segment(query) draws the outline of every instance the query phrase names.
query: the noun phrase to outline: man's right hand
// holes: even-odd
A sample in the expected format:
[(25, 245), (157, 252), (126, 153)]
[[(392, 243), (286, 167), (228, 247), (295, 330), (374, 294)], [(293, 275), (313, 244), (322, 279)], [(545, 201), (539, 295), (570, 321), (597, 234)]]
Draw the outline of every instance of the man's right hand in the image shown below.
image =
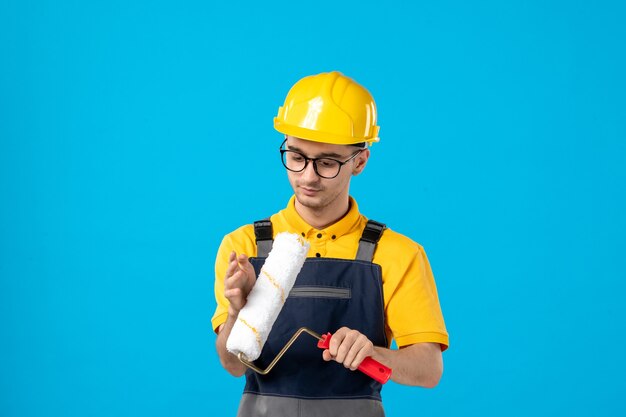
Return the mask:
[(245, 373), (246, 368), (235, 355), (227, 351), (226, 344), (229, 336), (240, 311), (246, 303), (248, 295), (256, 281), (256, 273), (252, 265), (245, 254), (238, 255), (233, 251), (229, 256), (229, 263), (224, 282), (224, 294), (229, 302), (228, 316), (224, 324), (220, 325), (217, 330), (218, 334), (216, 342), (216, 345), (221, 364), (231, 375), (240, 376)]
[(256, 273), (246, 254), (237, 255), (234, 250), (229, 257), (229, 264), (224, 282), (224, 296), (228, 299), (230, 304), (229, 309), (229, 315), (236, 317), (246, 303), (248, 295), (255, 283), (256, 279)]

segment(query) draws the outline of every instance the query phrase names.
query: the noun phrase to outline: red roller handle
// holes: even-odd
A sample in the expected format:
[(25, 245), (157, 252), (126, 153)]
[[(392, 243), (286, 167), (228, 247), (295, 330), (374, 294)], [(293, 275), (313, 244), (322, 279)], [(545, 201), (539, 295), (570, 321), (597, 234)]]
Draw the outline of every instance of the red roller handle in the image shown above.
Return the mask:
[[(385, 384), (390, 378), (392, 371), (390, 368), (367, 356), (361, 363), (357, 369), (382, 384)], [(325, 349), (329, 349), (331, 337), (332, 337), (331, 333), (327, 333), (322, 335), (317, 344), (318, 348)]]

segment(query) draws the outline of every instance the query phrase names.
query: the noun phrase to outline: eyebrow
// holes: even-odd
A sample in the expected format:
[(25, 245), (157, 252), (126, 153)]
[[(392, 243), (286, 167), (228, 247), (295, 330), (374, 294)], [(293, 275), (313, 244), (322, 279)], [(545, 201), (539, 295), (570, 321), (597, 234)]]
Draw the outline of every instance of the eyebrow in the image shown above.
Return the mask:
[[(344, 156), (336, 153), (331, 152), (329, 153), (321, 153), (314, 157), (317, 158), (323, 158), (327, 157), (331, 158), (335, 158), (339, 159), (340, 158), (344, 158)], [(301, 149), (297, 147), (293, 146), (288, 146), (288, 150), (292, 150), (306, 155), (304, 151)]]

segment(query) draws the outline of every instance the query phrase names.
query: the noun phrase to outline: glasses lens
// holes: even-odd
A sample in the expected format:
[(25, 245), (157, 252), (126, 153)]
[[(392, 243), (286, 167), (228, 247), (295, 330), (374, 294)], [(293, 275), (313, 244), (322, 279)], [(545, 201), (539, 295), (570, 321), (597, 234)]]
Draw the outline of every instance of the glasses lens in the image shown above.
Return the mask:
[(305, 168), (306, 162), (306, 158), (301, 154), (297, 152), (286, 150), (282, 152), (282, 161), (284, 166), (289, 170), (297, 172), (301, 171)]
[(318, 175), (325, 178), (333, 178), (338, 175), (341, 165), (337, 160), (325, 158), (321, 158), (316, 160), (316, 166)]

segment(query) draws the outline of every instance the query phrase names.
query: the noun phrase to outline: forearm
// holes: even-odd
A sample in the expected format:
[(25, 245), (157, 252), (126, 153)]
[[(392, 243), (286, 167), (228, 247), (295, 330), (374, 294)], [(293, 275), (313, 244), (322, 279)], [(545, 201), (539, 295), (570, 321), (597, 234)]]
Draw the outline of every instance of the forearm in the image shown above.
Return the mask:
[(391, 368), (392, 372), (391, 378), (394, 382), (406, 385), (419, 386), (429, 388), (433, 388), (438, 384), (443, 372), (443, 363), (440, 345), (435, 343), (419, 343), (397, 350), (393, 350), (380, 347), (374, 347), (375, 352), (372, 356), (372, 358)]
[(219, 357), (221, 365), (232, 375), (238, 377), (245, 373), (246, 368), (236, 356), (226, 350), (226, 342), (231, 332), (237, 317), (237, 315), (229, 311), (228, 317), (225, 323), (219, 327), (216, 343), (216, 347)]

